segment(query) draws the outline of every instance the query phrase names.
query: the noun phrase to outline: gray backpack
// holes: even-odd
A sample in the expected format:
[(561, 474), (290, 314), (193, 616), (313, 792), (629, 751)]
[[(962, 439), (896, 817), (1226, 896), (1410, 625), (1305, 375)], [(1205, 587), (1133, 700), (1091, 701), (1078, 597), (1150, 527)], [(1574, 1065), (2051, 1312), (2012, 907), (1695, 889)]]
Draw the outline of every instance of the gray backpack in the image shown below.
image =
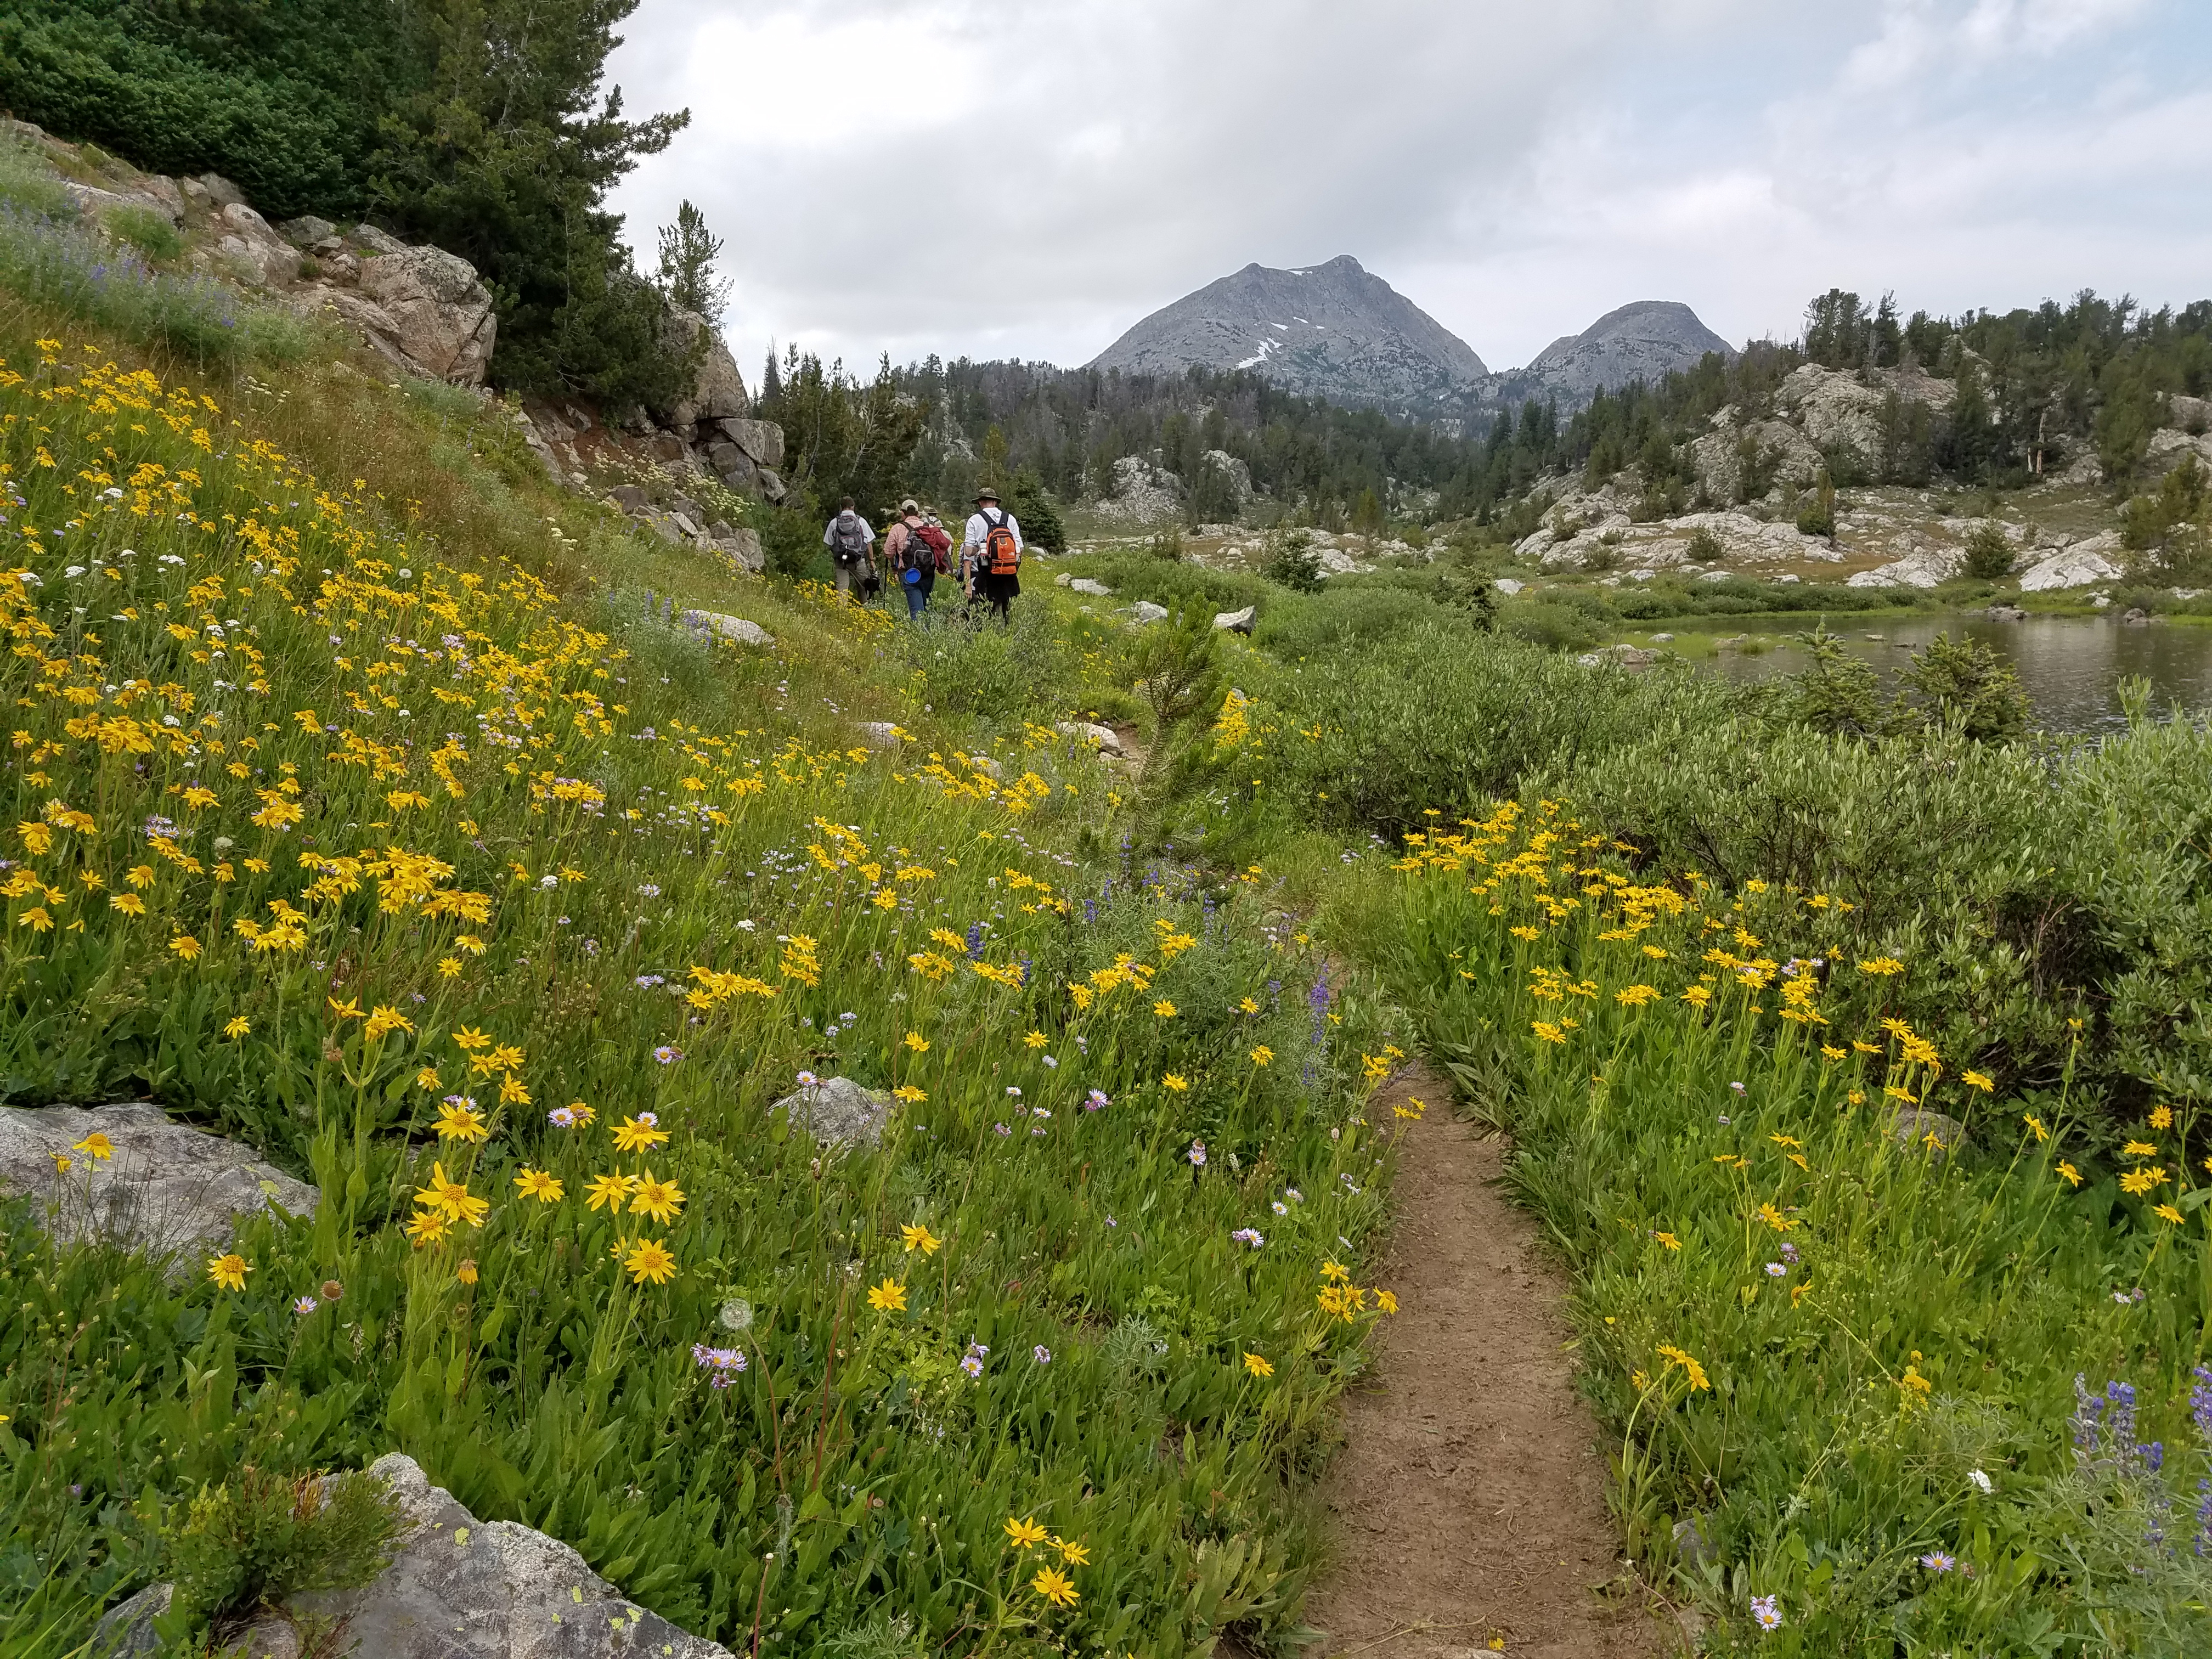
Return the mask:
[(855, 560), (865, 555), (870, 541), (856, 514), (850, 511), (841, 511), (832, 523), (833, 552), (837, 558), (848, 561)]

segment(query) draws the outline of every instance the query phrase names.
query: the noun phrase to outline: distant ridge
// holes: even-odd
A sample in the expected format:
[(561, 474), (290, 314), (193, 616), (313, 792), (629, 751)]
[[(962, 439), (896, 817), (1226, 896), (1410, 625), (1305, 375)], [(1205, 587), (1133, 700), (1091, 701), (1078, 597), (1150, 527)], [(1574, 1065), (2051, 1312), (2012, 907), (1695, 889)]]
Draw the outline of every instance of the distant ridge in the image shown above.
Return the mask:
[(1177, 376), (1190, 368), (1250, 370), (1293, 392), (1460, 428), (1532, 400), (1553, 402), (1564, 413), (1587, 405), (1596, 392), (1694, 367), (1707, 353), (1734, 355), (1727, 342), (1705, 326), (1689, 306), (1674, 301), (1639, 300), (1607, 313), (1583, 331), (1556, 339), (1524, 368), (1492, 374), (1474, 349), (1348, 254), (1316, 266), (1278, 270), (1251, 264), (1144, 318), (1091, 362), (1091, 368)]
[(1177, 375), (1191, 367), (1253, 370), (1289, 390), (1348, 405), (1408, 410), (1449, 403), (1487, 375), (1486, 367), (1472, 349), (1347, 254), (1316, 266), (1279, 270), (1252, 264), (1143, 319), (1093, 360), (1090, 368)]

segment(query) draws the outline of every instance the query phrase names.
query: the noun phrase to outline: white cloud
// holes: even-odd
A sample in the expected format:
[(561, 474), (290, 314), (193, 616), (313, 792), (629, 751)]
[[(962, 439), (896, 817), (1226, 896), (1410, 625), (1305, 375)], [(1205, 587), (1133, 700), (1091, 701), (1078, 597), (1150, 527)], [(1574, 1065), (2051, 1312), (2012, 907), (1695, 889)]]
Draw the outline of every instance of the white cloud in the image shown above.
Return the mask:
[(633, 110), (690, 105), (695, 125), (618, 192), (641, 247), (688, 195), (725, 236), (738, 288), (732, 342), (751, 363), (771, 336), (871, 363), (878, 352), (1086, 359), (1140, 315), (1249, 261), (1289, 266), (1350, 252), (1502, 365), (1632, 298), (1681, 298), (1729, 336), (1792, 330), (1808, 295), (1839, 282), (1937, 309), (2020, 303), (2090, 285), (2185, 300), (2203, 288), (2212, 202), (2207, 21), (2190, 0), (1919, 0), (1782, 9), (1749, 0), (1558, 0), (1542, 8), (1451, 0), (646, 0), (614, 68)]

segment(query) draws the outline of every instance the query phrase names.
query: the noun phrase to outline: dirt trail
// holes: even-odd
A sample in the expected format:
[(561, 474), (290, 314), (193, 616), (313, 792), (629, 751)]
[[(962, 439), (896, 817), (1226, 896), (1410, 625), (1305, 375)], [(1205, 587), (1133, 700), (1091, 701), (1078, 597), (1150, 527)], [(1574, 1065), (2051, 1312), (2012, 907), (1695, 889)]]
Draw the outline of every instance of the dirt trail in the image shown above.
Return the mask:
[(1427, 1103), (1424, 1117), (1404, 1126), (1390, 1259), (1376, 1281), (1396, 1293), (1405, 1311), (1383, 1324), (1376, 1372), (1348, 1401), (1346, 1440), (1322, 1486), (1336, 1532), (1334, 1559), (1307, 1601), (1305, 1622), (1328, 1633), (1315, 1659), (1470, 1659), (1494, 1650), (1530, 1659), (1650, 1659), (1679, 1650), (1626, 1574), (1604, 1500), (1604, 1458), (1596, 1447), (1596, 1425), (1574, 1390), (1559, 1273), (1538, 1250), (1536, 1225), (1498, 1189), (1506, 1141), (1480, 1134), (1449, 1114), (1449, 1085), (1419, 1065), (1399, 1074), (1370, 1104), (1373, 1121), (1413, 1097)]

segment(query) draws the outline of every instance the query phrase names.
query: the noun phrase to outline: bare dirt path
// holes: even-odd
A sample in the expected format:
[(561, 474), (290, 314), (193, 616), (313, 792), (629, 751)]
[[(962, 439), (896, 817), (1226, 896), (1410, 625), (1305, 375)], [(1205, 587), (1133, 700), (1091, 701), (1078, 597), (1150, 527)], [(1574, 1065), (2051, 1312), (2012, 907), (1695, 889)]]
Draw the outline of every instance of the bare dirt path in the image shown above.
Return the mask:
[(1369, 1108), (1374, 1121), (1415, 1097), (1427, 1104), (1423, 1117), (1404, 1124), (1390, 1260), (1376, 1281), (1396, 1293), (1404, 1311), (1384, 1324), (1376, 1371), (1348, 1401), (1346, 1445), (1334, 1460), (1322, 1493), (1334, 1522), (1334, 1554), (1306, 1605), (1305, 1622), (1328, 1633), (1316, 1659), (1469, 1659), (1497, 1650), (1530, 1659), (1650, 1659), (1677, 1651), (1626, 1571), (1604, 1501), (1604, 1470), (1595, 1424), (1574, 1390), (1559, 1273), (1539, 1251), (1536, 1224), (1498, 1188), (1506, 1144), (1453, 1118), (1449, 1084), (1417, 1063), (1388, 1084)]

